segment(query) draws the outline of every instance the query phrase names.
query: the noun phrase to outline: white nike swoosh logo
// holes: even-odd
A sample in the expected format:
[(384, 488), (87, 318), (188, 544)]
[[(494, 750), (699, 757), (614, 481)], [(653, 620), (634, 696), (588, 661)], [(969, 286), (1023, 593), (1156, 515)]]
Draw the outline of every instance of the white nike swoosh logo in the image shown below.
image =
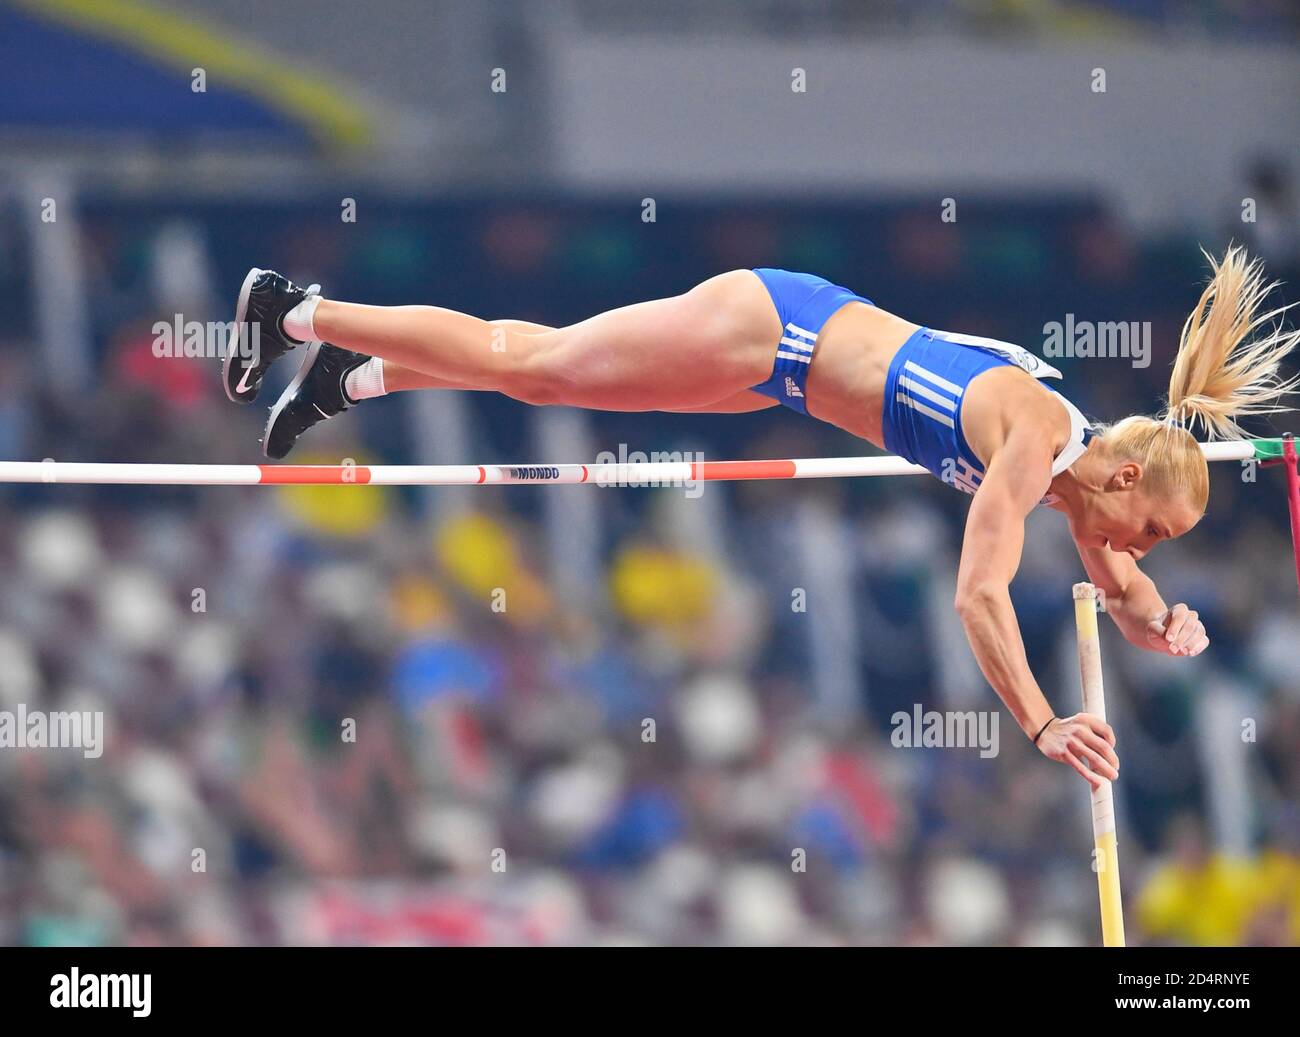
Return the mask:
[(242, 393), (249, 390), (248, 379), (255, 369), (251, 366), (244, 369), (244, 373), (241, 378), (236, 387), (236, 393)]

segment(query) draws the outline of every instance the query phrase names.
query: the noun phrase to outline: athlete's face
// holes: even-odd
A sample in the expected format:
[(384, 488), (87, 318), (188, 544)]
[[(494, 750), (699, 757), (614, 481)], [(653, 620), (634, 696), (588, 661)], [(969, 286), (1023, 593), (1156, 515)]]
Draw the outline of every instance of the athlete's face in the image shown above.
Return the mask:
[(1156, 544), (1183, 535), (1195, 526), (1201, 516), (1188, 501), (1181, 499), (1165, 499), (1148, 492), (1142, 485), (1140, 464), (1127, 463), (1118, 469), (1100, 492), (1093, 492), (1086, 496), (1082, 514), (1075, 517), (1072, 526), (1077, 541), (1083, 546), (1101, 548), (1128, 554), (1136, 560), (1145, 556)]

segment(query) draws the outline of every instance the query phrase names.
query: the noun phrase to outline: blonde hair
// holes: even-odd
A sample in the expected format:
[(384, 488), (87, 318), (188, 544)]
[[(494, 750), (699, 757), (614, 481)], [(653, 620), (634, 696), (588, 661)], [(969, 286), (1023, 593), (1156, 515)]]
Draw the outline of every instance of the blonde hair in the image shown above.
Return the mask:
[[(1249, 438), (1235, 418), (1292, 410), (1282, 401), (1300, 385), (1300, 377), (1283, 379), (1278, 369), (1284, 357), (1300, 342), (1300, 331), (1284, 332), (1276, 321), (1292, 307), (1284, 306), (1260, 312), (1265, 299), (1280, 282), (1266, 282), (1261, 262), (1249, 259), (1241, 246), (1230, 246), (1220, 262), (1203, 249), (1213, 275), (1183, 327), (1171, 376), (1166, 409), (1161, 417), (1131, 416), (1101, 430), (1101, 445), (1110, 458), (1141, 462), (1151, 492), (1161, 497), (1183, 492), (1203, 513), (1209, 494), (1208, 466), (1192, 430), (1199, 421), (1210, 440)], [(1262, 325), (1269, 325), (1265, 333), (1255, 335)]]

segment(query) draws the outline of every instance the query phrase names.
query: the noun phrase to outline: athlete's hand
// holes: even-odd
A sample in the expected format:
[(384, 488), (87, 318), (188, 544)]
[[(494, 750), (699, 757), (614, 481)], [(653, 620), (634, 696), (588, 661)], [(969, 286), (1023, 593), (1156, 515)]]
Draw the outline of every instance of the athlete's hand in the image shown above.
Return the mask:
[(1115, 736), (1111, 727), (1103, 720), (1093, 714), (1079, 713), (1071, 717), (1053, 719), (1037, 741), (1037, 748), (1050, 759), (1070, 765), (1094, 788), (1100, 787), (1104, 779), (1115, 780), (1118, 776), (1119, 760), (1114, 750)]
[(1178, 604), (1147, 624), (1146, 632), (1148, 646), (1151, 650), (1173, 656), (1197, 656), (1209, 645), (1209, 639), (1196, 611), (1190, 609), (1184, 604)]

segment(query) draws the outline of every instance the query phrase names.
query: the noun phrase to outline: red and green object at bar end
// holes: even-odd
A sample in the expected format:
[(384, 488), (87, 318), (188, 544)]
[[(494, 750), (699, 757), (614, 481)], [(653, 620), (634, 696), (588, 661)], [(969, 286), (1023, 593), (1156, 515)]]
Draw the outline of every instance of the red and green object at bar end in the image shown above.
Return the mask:
[(1297, 449), (1293, 434), (1289, 432), (1278, 438), (1251, 440), (1255, 459), (1263, 467), (1283, 466), (1286, 474), (1290, 523), (1298, 587), (1300, 587), (1300, 471), (1297, 467)]
[(1286, 474), (1292, 539), (1298, 587), (1300, 587), (1300, 472), (1297, 467), (1297, 452), (1294, 438), (1291, 433), (1287, 433), (1282, 440), (1283, 457)]

